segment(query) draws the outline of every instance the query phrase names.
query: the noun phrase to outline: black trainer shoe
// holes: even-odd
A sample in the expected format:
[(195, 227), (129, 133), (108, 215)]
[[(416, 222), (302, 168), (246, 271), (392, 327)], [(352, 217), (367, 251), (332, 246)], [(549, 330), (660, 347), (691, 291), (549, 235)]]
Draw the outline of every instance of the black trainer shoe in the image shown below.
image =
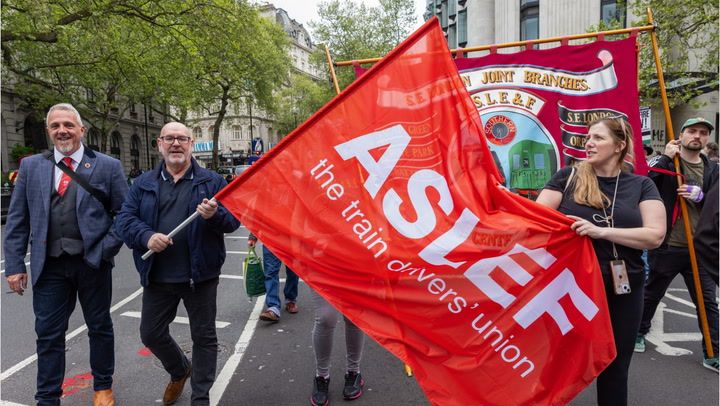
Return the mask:
[(311, 396), (310, 401), (311, 405), (316, 406), (324, 406), (328, 405), (329, 378), (324, 378), (319, 376), (314, 379), (314, 383), (313, 392)]
[(353, 400), (359, 398), (363, 393), (362, 389), (364, 385), (364, 381), (360, 373), (356, 372), (348, 372), (345, 376), (345, 382), (343, 392), (343, 396), (345, 400)]

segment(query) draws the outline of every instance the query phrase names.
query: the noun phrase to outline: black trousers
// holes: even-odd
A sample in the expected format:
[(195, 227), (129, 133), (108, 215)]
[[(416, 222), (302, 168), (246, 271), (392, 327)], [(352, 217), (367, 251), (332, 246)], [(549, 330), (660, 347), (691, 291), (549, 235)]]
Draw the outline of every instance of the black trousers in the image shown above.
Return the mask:
[(631, 294), (617, 295), (614, 292), (612, 277), (609, 273), (604, 273), (603, 277), (617, 354), (615, 360), (597, 377), (597, 398), (599, 406), (627, 406), (628, 386), (628, 372), (634, 349), (635, 340), (642, 315), (644, 273), (641, 269), (634, 272), (629, 272), (628, 276), (631, 288)]
[(35, 397), (39, 405), (60, 405), (61, 387), (65, 372), (65, 336), (69, 320), (79, 300), (88, 329), (90, 353), (90, 365), (93, 377), (93, 388), (97, 391), (111, 388), (113, 380), (114, 366), (114, 334), (110, 310), (112, 291), (112, 282), (111, 267), (105, 263), (100, 269), (92, 269), (85, 264), (82, 254), (72, 256), (64, 254), (58, 258), (47, 257), (45, 265), (38, 281), (33, 287), (33, 308), (35, 316), (36, 345), (38, 357), (37, 390)]
[(161, 362), (166, 371), (170, 374), (172, 380), (178, 380), (184, 376), (190, 363), (179, 346), (169, 333), (169, 326), (176, 316), (179, 303), (181, 299), (188, 313), (192, 342), (192, 367), (191, 384), (192, 390), (191, 405), (209, 405), (209, 392), (215, 380), (218, 344), (215, 324), (217, 287), (219, 282), (219, 277), (214, 279), (198, 283), (191, 287), (189, 283), (152, 283), (144, 289), (143, 295), (140, 328), (141, 340)]
[[(665, 294), (667, 289), (673, 280), (678, 274), (682, 275), (693, 302), (698, 309), (698, 307), (688, 248), (666, 246), (649, 252), (649, 259), (650, 273), (645, 287), (644, 308), (643, 316), (639, 334), (644, 335), (650, 330), (652, 319), (659, 303)], [(702, 291), (714, 354), (718, 357), (718, 307), (716, 299), (716, 286), (712, 278), (700, 267), (699, 272)], [(702, 330), (700, 316), (698, 311), (698, 325), (701, 332)], [(707, 356), (704, 339), (702, 343), (705, 356)]]

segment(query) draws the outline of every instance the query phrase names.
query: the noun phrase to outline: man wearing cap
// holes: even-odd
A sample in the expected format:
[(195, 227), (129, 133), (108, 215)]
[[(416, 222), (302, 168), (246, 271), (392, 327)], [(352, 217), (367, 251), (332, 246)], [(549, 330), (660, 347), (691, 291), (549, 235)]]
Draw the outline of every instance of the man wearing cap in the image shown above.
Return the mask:
[[(645, 288), (644, 303), (644, 312), (635, 348), (636, 352), (645, 352), (645, 336), (648, 332), (657, 307), (668, 287), (677, 274), (682, 275), (696, 308), (698, 307), (690, 261), (687, 239), (677, 197), (684, 198), (687, 204), (689, 222), (694, 232), (704, 200), (705, 195), (718, 180), (718, 165), (707, 158), (701, 151), (707, 143), (714, 126), (702, 117), (688, 119), (683, 125), (678, 139), (670, 142), (666, 146), (663, 154), (656, 157), (650, 162), (651, 170), (649, 175), (658, 188), (665, 204), (667, 215), (667, 232), (664, 243), (658, 248), (650, 252), (649, 258), (650, 272)], [(702, 366), (718, 372), (718, 311), (714, 282), (706, 272), (700, 269), (700, 280), (710, 332), (714, 355), (711, 359), (703, 345), (705, 357)], [(683, 184), (678, 188), (673, 158), (679, 154)], [(700, 326), (700, 316), (698, 310), (698, 322)]]

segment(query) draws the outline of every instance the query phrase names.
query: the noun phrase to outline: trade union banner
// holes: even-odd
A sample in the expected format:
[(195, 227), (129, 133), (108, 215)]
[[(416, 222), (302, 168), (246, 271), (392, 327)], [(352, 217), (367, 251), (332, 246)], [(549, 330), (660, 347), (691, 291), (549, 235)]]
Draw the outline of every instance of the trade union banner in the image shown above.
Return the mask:
[(584, 388), (616, 357), (601, 275), (590, 240), (570, 231), (570, 220), (558, 212), (540, 206), (505, 189), (486, 140), (476, 105), (468, 94), (448, 50), (436, 18), (431, 20), (277, 145), (215, 197), (310, 286), (380, 344), (410, 366), (430, 402), (436, 405), (511, 405), (566, 404)]
[[(534, 197), (556, 171), (574, 159), (585, 159), (584, 145), (589, 121), (608, 116), (626, 118), (634, 130), (634, 173), (647, 174), (638, 99), (636, 42), (634, 36), (620, 41), (598, 41), (581, 45), (566, 45), (544, 50), (529, 50), (512, 53), (494, 53), (478, 58), (457, 58), (456, 64), (464, 84), (480, 114), (484, 129), (494, 161), (503, 176), (503, 184), (511, 190), (524, 196)], [(356, 72), (359, 76), (365, 70), (356, 66)]]

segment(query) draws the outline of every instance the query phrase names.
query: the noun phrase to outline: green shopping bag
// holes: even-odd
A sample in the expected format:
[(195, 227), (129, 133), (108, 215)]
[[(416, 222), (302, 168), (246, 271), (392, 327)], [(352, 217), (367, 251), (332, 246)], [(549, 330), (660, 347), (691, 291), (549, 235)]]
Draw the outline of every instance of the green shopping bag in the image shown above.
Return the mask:
[(246, 292), (249, 297), (254, 297), (262, 295), (266, 293), (264, 281), (265, 278), (261, 259), (256, 255), (254, 246), (248, 247), (248, 254), (243, 263), (243, 275)]

